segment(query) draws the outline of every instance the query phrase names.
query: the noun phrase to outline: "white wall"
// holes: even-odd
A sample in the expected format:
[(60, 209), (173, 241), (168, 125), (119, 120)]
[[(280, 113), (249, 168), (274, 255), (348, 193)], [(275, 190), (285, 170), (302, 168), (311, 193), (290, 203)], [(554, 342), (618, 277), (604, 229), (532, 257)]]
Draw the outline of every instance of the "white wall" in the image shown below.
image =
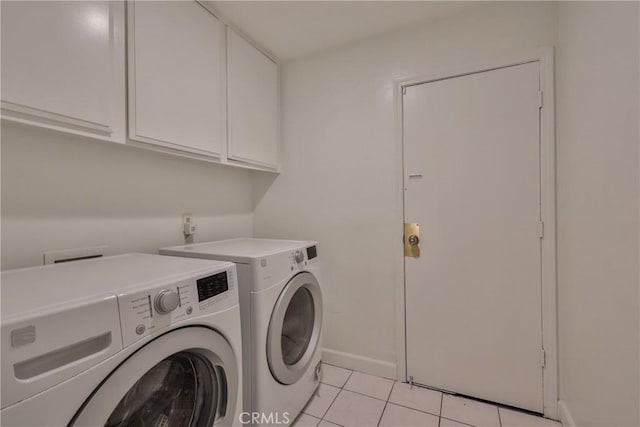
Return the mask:
[(396, 276), (394, 260), (401, 245), (400, 224), (396, 224), (396, 149), (394, 137), (393, 80), (457, 66), (465, 62), (502, 56), (542, 46), (554, 45), (556, 5), (548, 3), (505, 3), (479, 9), (459, 17), (369, 40), (285, 64), (283, 68), (283, 172), (268, 189), (260, 180), (255, 183), (254, 231), (256, 236), (313, 239), (320, 241), (319, 251), (322, 258), (326, 308), (324, 341), (329, 357), (355, 368), (395, 377), (396, 350), (394, 295)]
[(559, 4), (557, 63), (556, 61), (558, 245), (560, 396), (578, 426), (636, 426), (640, 424), (639, 366), (639, 243), (639, 139), (638, 120), (639, 66), (638, 3), (581, 3), (568, 2)]
[(99, 142), (18, 125), (2, 123), (2, 270), (42, 264), (44, 251), (103, 245), (109, 246), (109, 253), (121, 253), (129, 251), (156, 252), (160, 247), (184, 243), (180, 216), (184, 212), (192, 212), (198, 229), (195, 241), (252, 235), (252, 189), (251, 172), (103, 142)]

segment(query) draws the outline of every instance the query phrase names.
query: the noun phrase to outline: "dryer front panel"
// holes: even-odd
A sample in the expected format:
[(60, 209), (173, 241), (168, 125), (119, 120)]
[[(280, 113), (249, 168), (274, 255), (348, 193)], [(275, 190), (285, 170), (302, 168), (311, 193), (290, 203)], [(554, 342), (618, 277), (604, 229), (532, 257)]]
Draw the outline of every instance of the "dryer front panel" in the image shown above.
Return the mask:
[(274, 378), (282, 384), (292, 384), (299, 380), (307, 371), (312, 360), (320, 339), (322, 320), (322, 295), (319, 283), (315, 276), (308, 272), (303, 272), (296, 275), (286, 284), (278, 298), (271, 316), (267, 338), (267, 358), (270, 370)]

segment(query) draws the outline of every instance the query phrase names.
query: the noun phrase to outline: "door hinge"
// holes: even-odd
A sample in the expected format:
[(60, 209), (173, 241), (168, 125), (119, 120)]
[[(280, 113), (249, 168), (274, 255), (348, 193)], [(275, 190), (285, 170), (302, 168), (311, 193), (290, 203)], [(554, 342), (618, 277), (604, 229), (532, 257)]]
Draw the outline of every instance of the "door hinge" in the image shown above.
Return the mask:
[(541, 91), (538, 92), (539, 95), (538, 100), (539, 104), (538, 106), (540, 109), (543, 108), (543, 92)]
[(543, 239), (544, 237), (544, 221), (540, 221), (539, 230), (539, 235), (540, 239)]
[(540, 358), (540, 363), (542, 368), (546, 367), (546, 353), (544, 349), (541, 349)]

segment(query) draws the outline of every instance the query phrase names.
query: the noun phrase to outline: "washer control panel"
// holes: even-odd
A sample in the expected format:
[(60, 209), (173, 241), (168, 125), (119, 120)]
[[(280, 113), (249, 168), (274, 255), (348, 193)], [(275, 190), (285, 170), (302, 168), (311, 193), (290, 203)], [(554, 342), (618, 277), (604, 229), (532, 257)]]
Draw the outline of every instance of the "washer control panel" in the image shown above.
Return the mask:
[(177, 308), (180, 304), (180, 300), (177, 292), (170, 289), (164, 289), (157, 294), (154, 300), (155, 304), (156, 311), (161, 314), (166, 314), (171, 312)]
[(119, 294), (118, 301), (123, 341), (125, 347), (146, 336), (162, 330), (176, 323), (185, 321), (196, 316), (221, 311), (238, 303), (236, 270), (235, 266), (226, 270), (150, 287), (143, 290), (136, 290)]

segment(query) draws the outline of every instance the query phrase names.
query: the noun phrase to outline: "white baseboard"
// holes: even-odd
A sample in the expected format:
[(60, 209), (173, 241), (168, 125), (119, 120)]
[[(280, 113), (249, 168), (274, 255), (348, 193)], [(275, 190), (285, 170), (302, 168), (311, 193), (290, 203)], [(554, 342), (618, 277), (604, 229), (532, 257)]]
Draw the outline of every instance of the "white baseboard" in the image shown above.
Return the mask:
[(564, 427), (577, 427), (573, 417), (565, 401), (559, 400), (558, 405), (559, 417), (561, 422)]
[(363, 356), (324, 348), (323, 350), (322, 357), (323, 362), (333, 365), (373, 375), (396, 380), (396, 364), (389, 362), (370, 358)]

